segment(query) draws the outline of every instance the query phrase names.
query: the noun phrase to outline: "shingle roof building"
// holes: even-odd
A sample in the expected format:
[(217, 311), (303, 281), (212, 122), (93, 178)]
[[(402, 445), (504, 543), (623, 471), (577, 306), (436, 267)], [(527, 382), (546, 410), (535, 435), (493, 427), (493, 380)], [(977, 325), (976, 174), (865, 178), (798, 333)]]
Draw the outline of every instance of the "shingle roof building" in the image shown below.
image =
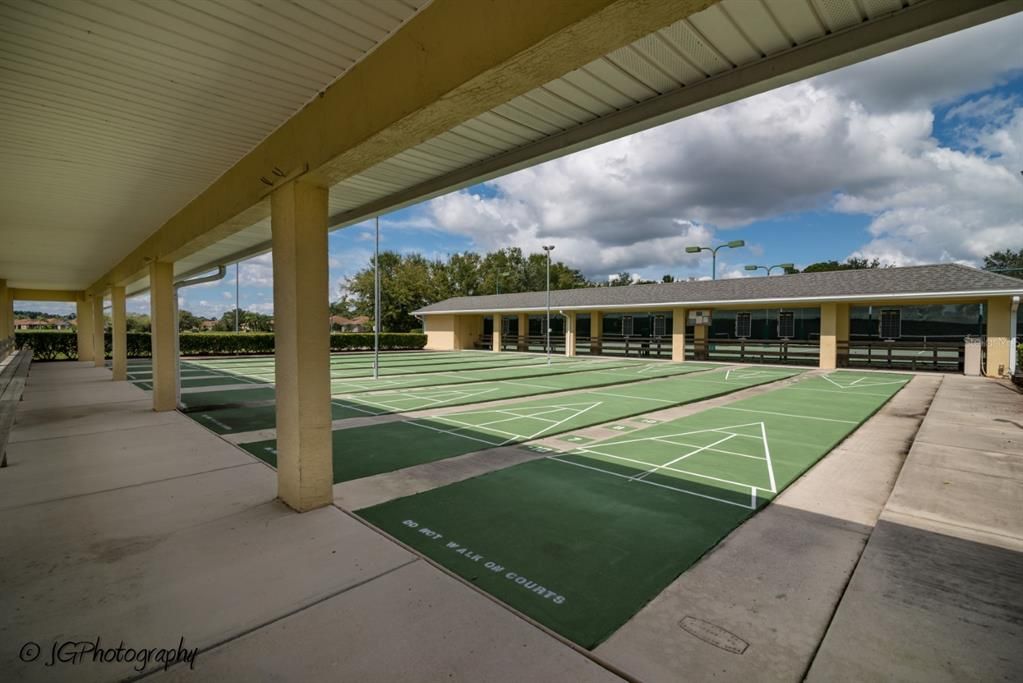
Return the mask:
[[(1023, 280), (956, 264), (941, 264), (909, 267), (835, 271), (764, 277), (559, 290), (551, 292), (551, 307), (557, 309), (569, 309), (686, 306), (709, 306), (714, 304), (839, 301), (910, 298), (942, 298), (1016, 295), (1023, 294)], [(546, 308), (546, 291), (452, 298), (419, 309), (416, 314), (477, 312), (535, 311)]]

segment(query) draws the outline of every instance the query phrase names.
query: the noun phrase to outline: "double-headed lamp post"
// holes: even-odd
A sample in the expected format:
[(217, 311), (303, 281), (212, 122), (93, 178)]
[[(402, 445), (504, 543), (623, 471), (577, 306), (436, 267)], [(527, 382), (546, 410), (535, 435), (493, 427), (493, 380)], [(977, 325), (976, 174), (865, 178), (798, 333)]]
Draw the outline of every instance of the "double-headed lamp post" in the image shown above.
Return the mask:
[(702, 251), (710, 251), (712, 254), (712, 279), (716, 281), (716, 255), (718, 250), (725, 247), (732, 248), (737, 248), (745, 246), (744, 240), (733, 240), (726, 243), (718, 245), (714, 247), (696, 246), (686, 246), (686, 253), (699, 253)]
[(555, 247), (554, 245), (543, 245), (542, 247), (546, 254), (546, 328), (545, 343), (547, 355), (547, 366), (551, 365), (551, 350), (550, 343), (551, 321), (551, 306), (550, 283), (550, 274), (551, 252)]
[(769, 266), (761, 265), (745, 265), (745, 271), (755, 271), (759, 269), (764, 269), (769, 277), (774, 268), (781, 268), (783, 271), (795, 268), (793, 263), (783, 263)]

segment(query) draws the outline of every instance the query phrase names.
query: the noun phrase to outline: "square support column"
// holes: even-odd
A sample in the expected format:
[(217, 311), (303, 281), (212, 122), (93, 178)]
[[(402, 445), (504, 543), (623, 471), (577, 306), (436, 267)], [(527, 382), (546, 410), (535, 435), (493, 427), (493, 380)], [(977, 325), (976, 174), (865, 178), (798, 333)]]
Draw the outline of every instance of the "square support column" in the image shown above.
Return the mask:
[(502, 351), (503, 316), (500, 314), (493, 314), (492, 331), (492, 349), (494, 352), (498, 352)]
[(821, 325), (819, 349), (819, 369), (833, 369), (837, 367), (838, 307), (837, 303), (823, 303), (820, 308), (821, 314)]
[(567, 313), (565, 321), (565, 357), (576, 357), (576, 312), (571, 311)]
[(528, 342), (529, 328), (529, 315), (521, 312), (518, 316), (518, 337), (517, 350), (521, 352), (528, 351), (529, 346)]
[(1010, 356), (1016, 352), (1011, 343), (1014, 331), (1011, 324), (1012, 320), (1012, 297), (989, 298), (986, 303), (986, 335), (987, 341), (985, 374), (991, 377), (1000, 377), (1008, 375), (1011, 365)]
[(592, 311), (590, 314), (590, 353), (596, 355), (602, 353), (602, 336), (603, 314), (601, 311)]
[(101, 294), (92, 297), (92, 316), (93, 324), (92, 329), (93, 335), (94, 365), (97, 367), (105, 367), (105, 321), (103, 311), (104, 296)]
[(849, 351), (850, 319), (850, 305), (847, 303), (840, 303), (836, 305), (836, 367), (848, 367)]
[(274, 192), (271, 199), (275, 333), (275, 359), (278, 495), (284, 503), (301, 512), (331, 504), (333, 479), (330, 386), (330, 349), (326, 313), (329, 308), (328, 291), (328, 249), (327, 230), (328, 194), (327, 189), (300, 182), (292, 182)]
[(127, 357), (126, 332), (126, 293), (124, 287), (113, 286), (111, 290), (112, 316), (112, 372), (114, 381), (126, 381)]
[(176, 293), (174, 289), (173, 263), (153, 261), (150, 265), (150, 287), (153, 407), (154, 411), (170, 411), (177, 409), (178, 397), (178, 376), (177, 319)]
[(694, 359), (706, 361), (709, 356), (709, 325), (694, 325)]
[(685, 334), (687, 318), (687, 309), (681, 308), (674, 308), (672, 311), (672, 362), (685, 362)]
[(79, 361), (93, 362), (94, 358), (94, 353), (92, 323), (92, 306), (91, 299), (84, 292), (79, 295), (76, 305), (76, 317), (78, 356)]
[(0, 279), (0, 357), (8, 350), (9, 340), (11, 336), (9, 332), (11, 325), (8, 321), (9, 318), (13, 318), (13, 309), (8, 311), (7, 302), (9, 298), (9, 293), (6, 279)]

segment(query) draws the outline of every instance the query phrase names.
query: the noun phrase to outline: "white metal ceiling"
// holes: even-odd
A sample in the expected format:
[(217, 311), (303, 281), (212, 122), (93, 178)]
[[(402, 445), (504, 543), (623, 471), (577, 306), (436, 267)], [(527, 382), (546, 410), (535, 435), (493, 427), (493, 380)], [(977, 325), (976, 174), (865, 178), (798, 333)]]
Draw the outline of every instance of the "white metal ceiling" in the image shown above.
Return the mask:
[[(510, 152), (535, 146), (656, 99), (693, 88), (727, 74), (823, 40), (847, 30), (868, 27), (874, 22), (934, 0), (723, 0), (701, 12), (647, 36), (472, 119), (339, 183), (330, 190), (332, 228), (342, 226), (515, 169), (513, 164), (501, 165)], [(231, 239), (190, 256), (178, 265), (178, 272), (190, 273), (218, 262), (268, 250), (270, 235), (268, 219)], [(565, 152), (555, 150), (547, 159)], [(527, 155), (530, 164), (538, 158)]]
[(315, 96), (427, 4), (428, 0), (294, 0), (275, 2), (243, 0), (0, 0), (0, 270), (16, 287), (85, 288)]

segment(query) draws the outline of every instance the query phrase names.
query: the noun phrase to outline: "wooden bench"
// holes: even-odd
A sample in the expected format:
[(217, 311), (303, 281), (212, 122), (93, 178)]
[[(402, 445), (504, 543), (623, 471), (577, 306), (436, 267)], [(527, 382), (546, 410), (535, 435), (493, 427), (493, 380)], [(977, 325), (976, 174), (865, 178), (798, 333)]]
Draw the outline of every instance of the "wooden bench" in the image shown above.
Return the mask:
[(30, 366), (32, 355), (31, 349), (23, 349), (8, 356), (0, 365), (0, 468), (7, 467), (6, 447), (9, 436), (14, 424), (17, 404), (21, 400)]

